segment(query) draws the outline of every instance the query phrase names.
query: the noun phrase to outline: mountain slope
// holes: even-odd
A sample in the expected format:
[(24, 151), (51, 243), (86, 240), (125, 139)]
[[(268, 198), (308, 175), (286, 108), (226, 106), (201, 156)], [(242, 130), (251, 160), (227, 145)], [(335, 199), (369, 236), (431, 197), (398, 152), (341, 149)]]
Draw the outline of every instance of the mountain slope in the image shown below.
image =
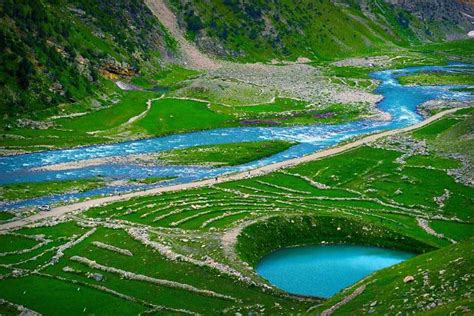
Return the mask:
[[(28, 117), (37, 121), (58, 113), (61, 106), (70, 107), (74, 103), (74, 112), (81, 112), (100, 107), (97, 95), (108, 97), (112, 94), (110, 80), (127, 79), (138, 74), (152, 77), (169, 61), (193, 68), (208, 70), (220, 67), (219, 59), (246, 61), (297, 60), (300, 56), (319, 61), (339, 59), (355, 55), (364, 56), (384, 53), (430, 41), (437, 41), (465, 36), (469, 27), (469, 16), (473, 9), (454, 1), (446, 0), (427, 1), (377, 0), (304, 0), (296, 2), (288, 0), (273, 1), (225, 0), (145, 0), (51, 0), (20, 1), (6, 0), (0, 3), (0, 59), (0, 92), (2, 96), (0, 103), (0, 130), (17, 126), (18, 118)], [(84, 106), (86, 97), (94, 99)]]
[(355, 1), (351, 0), (323, 0), (315, 1), (305, 0), (296, 2), (288, 0), (278, 1), (247, 1), (227, 0), (223, 1), (185, 0), (170, 0), (182, 28), (186, 29), (189, 38), (195, 41), (200, 48), (214, 55), (235, 58), (241, 60), (269, 60), (273, 58), (295, 59), (301, 55), (313, 59), (330, 59), (360, 54), (368, 54), (396, 46), (407, 46), (423, 42), (465, 37), (470, 27), (468, 18), (461, 13), (469, 8), (454, 1), (445, 0), (433, 2), (419, 1), (410, 2), (391, 0), (387, 2), (376, 0)]
[(161, 59), (165, 59), (172, 54), (176, 44), (141, 0), (119, 1), (106, 0), (94, 1), (89, 0), (19, 1), (5, 0), (0, 5), (1, 24), (0, 41), (0, 56), (2, 60), (0, 67), (0, 92), (3, 97), (0, 103), (0, 112), (8, 116), (28, 111), (51, 108), (65, 102), (73, 102), (93, 93), (101, 87), (101, 77), (110, 78), (134, 75), (142, 68), (152, 65), (155, 70)]
[(419, 27), (408, 25), (419, 38), (425, 40), (435, 40), (435, 41), (459, 39), (466, 38), (466, 33), (472, 29), (472, 23), (474, 19), (472, 16), (473, 12), (473, 5), (466, 2), (468, 1), (457, 1), (435, 0), (426, 1), (422, 0), (386, 0), (394, 6), (410, 12), (419, 22)]

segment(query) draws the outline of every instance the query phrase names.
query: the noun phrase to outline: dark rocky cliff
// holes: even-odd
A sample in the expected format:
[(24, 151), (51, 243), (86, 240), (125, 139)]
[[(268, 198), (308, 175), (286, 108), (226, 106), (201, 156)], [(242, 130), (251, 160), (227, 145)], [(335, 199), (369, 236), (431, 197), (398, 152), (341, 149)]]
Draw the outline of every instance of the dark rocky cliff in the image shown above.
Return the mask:
[(433, 37), (439, 37), (447, 39), (454, 39), (465, 38), (467, 33), (474, 28), (471, 22), (474, 22), (474, 6), (467, 1), (451, 0), (386, 0), (387, 2), (408, 12), (417, 18), (424, 27), (420, 28), (412, 27), (412, 29), (421, 39), (433, 40)]

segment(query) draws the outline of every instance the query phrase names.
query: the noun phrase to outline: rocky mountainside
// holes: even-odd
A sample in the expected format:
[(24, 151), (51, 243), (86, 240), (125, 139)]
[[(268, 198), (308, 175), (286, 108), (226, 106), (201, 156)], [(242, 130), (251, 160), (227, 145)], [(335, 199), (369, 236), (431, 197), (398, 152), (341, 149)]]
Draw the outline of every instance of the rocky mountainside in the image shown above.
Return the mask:
[(428, 1), (422, 0), (387, 0), (390, 4), (403, 9), (409, 12), (426, 26), (425, 28), (414, 28), (412, 29), (420, 39), (430, 40), (437, 39), (458, 39), (466, 37), (466, 33), (472, 29), (472, 22), (474, 22), (474, 5), (470, 4), (466, 1), (432, 0)]

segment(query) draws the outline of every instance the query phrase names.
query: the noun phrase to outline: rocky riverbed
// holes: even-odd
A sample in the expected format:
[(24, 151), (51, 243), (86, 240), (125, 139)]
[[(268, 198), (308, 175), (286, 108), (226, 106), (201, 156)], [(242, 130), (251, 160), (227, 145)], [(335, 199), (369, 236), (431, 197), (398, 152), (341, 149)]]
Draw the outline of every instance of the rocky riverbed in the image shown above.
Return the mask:
[(233, 89), (245, 91), (251, 87), (261, 92), (251, 95), (250, 103), (261, 103), (268, 102), (274, 96), (292, 98), (307, 101), (317, 106), (323, 106), (335, 103), (342, 103), (346, 104), (365, 103), (371, 108), (375, 108), (375, 104), (380, 101), (382, 97), (362, 89), (354, 88), (333, 82), (329, 77), (325, 77), (320, 68), (305, 64), (274, 65), (260, 64), (246, 64), (226, 63), (221, 68), (211, 71), (204, 75), (191, 81), (188, 86), (174, 93), (180, 97), (190, 92), (189, 89), (204, 91), (216, 90), (220, 86), (227, 86), (231, 84)]

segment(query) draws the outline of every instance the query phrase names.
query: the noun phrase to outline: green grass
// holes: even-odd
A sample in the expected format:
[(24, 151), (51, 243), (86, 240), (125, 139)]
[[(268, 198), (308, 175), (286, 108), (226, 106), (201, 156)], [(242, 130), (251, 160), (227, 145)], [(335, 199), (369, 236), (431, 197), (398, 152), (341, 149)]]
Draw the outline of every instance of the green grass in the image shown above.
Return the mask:
[(457, 119), (453, 118), (444, 118), (442, 119), (434, 122), (430, 124), (426, 127), (420, 130), (415, 131), (413, 134), (415, 137), (420, 138), (433, 139), (437, 137), (440, 133), (445, 131), (459, 122)]
[(456, 111), (456, 115), (438, 121), (436, 125), (430, 125), (424, 129), (413, 134), (417, 137), (424, 137), (428, 143), (439, 155), (448, 156), (454, 154), (459, 156), (468, 163), (461, 175), (466, 179), (472, 178), (474, 161), (474, 139), (466, 135), (470, 135), (474, 132), (473, 125), (474, 121), (473, 108), (467, 108)]
[(82, 179), (78, 180), (53, 181), (45, 182), (18, 183), (5, 185), (0, 185), (0, 199), (7, 201), (27, 199), (50, 195), (59, 194), (72, 191), (86, 191), (100, 187), (104, 185), (103, 181), (99, 179)]
[(462, 223), (450, 222), (438, 220), (434, 220), (430, 222), (430, 226), (436, 231), (440, 233), (445, 235), (446, 237), (451, 238), (455, 240), (460, 241), (468, 239), (474, 236), (474, 225), (471, 223)]
[(8, 212), (2, 211), (4, 212), (0, 212), (0, 221), (6, 221), (14, 217), (14, 215)]
[(447, 129), (443, 129), (439, 136), (429, 138), (430, 145), (443, 152), (451, 152), (460, 153), (471, 159), (473, 157), (472, 153), (474, 140), (471, 138), (463, 135), (468, 135), (473, 133), (473, 125), (474, 121), (473, 108), (468, 108), (457, 111), (457, 116), (453, 116), (458, 119), (458, 123), (450, 121), (447, 125), (452, 126)]
[(161, 99), (154, 102), (150, 111), (146, 117), (136, 123), (137, 126), (144, 129), (149, 135), (160, 136), (175, 133), (180, 133), (233, 125), (228, 116), (216, 113), (208, 109), (206, 103), (188, 100), (172, 99)]
[[(472, 289), (472, 284), (469, 279), (460, 276), (472, 274), (472, 255), (474, 248), (473, 240), (471, 239), (462, 243), (446, 247), (437, 251), (415, 257), (393, 267), (384, 269), (375, 273), (363, 281), (367, 286), (364, 292), (338, 310), (339, 314), (361, 314), (366, 313), (381, 314), (390, 313), (395, 310), (405, 313), (428, 311), (436, 315), (442, 315), (447, 306), (462, 306), (466, 297), (468, 305), (472, 305), (472, 299), (469, 293)], [(413, 276), (416, 280), (411, 283), (404, 283), (403, 278), (409, 275)], [(341, 294), (330, 300), (326, 306), (338, 301), (345, 295)], [(371, 308), (367, 306), (375, 302)]]
[[(74, 315), (89, 312), (105, 315), (122, 314), (137, 314), (147, 309), (139, 304), (125, 301), (119, 298), (88, 287), (47, 277), (34, 275), (29, 277), (16, 279), (12, 278), (0, 283), (0, 290), (3, 298), (14, 303), (23, 304), (34, 310), (43, 314), (54, 315), (64, 315), (64, 313)], [(61, 306), (60, 310), (56, 306)]]
[(290, 148), (294, 144), (286, 141), (260, 141), (258, 142), (247, 142), (216, 145), (204, 146), (198, 146), (190, 148), (173, 150), (159, 153), (158, 158), (166, 164), (183, 165), (201, 165), (224, 166), (231, 166), (243, 164), (270, 156)]
[(131, 183), (148, 184), (160, 183), (161, 182), (174, 179), (174, 177), (146, 177), (148, 178), (138, 179), (131, 179), (130, 181)]
[(77, 133), (68, 131), (56, 130), (44, 130), (22, 129), (6, 133), (1, 135), (1, 141), (3, 146), (8, 149), (15, 150), (35, 151), (46, 150), (61, 148), (69, 148), (79, 146), (91, 145), (110, 142), (110, 139), (105, 137), (89, 135), (84, 133)]
[(459, 60), (469, 62), (474, 56), (473, 50), (474, 44), (470, 39), (466, 39), (462, 40), (445, 42), (430, 43), (421, 45), (412, 49), (426, 56), (432, 56), (438, 59), (440, 62), (445, 63), (451, 60)]
[(67, 222), (60, 223), (54, 226), (54, 229), (51, 229), (46, 226), (39, 227), (33, 228), (22, 228), (16, 232), (26, 235), (43, 235), (47, 238), (58, 240), (62, 240), (83, 234), (87, 231), (85, 228), (78, 226), (76, 222), (72, 221), (65, 221)]
[(0, 235), (0, 253), (6, 252), (10, 252), (30, 248), (36, 245), (38, 242), (32, 239), (23, 237), (22, 236), (4, 235)]
[(64, 128), (82, 132), (93, 131), (97, 131), (110, 129), (126, 122), (131, 118), (145, 111), (146, 107), (146, 100), (159, 96), (160, 95), (152, 92), (136, 91), (128, 91), (123, 92), (119, 102), (105, 109), (94, 111), (87, 115), (71, 119), (64, 119), (58, 120), (58, 124), (64, 127)]
[[(306, 314), (312, 305), (314, 313), (320, 312), (340, 301), (351, 289), (326, 301), (308, 298), (304, 300), (284, 295), (277, 289), (270, 290), (248, 284), (206, 265), (210, 262), (217, 262), (257, 282), (265, 282), (251, 269), (263, 255), (278, 248), (327, 242), (371, 245), (423, 253), (398, 265), (377, 272), (362, 281), (367, 287), (363, 293), (339, 309), (335, 314), (391, 314), (394, 310), (409, 313), (432, 312), (442, 314), (450, 308), (471, 303), (473, 247), (473, 188), (457, 182), (446, 171), (459, 166), (458, 161), (446, 157), (453, 154), (470, 155), (469, 136), (472, 129), (472, 111), (464, 110), (412, 133), (427, 143), (428, 155), (407, 157), (405, 165), (396, 159), (407, 152), (364, 146), (333, 156), (256, 177), (175, 192), (166, 192), (93, 207), (61, 222), (38, 227), (24, 227), (11, 234), (0, 235), (2, 251), (23, 250), (22, 253), (0, 256), (0, 274), (5, 275), (14, 268), (40, 271), (20, 278), (6, 276), (0, 280), (1, 297), (46, 314), (57, 314), (64, 311), (63, 305), (54, 302), (66, 302), (68, 313), (80, 313), (84, 308), (91, 314), (139, 313), (154, 304), (162, 306), (161, 314), (172, 313), (172, 308), (184, 308), (191, 312), (204, 314), (225, 313), (286, 315), (291, 314)], [(181, 288), (130, 279), (112, 271), (107, 272), (72, 260), (72, 256), (85, 257), (99, 264), (150, 277), (167, 280), (234, 297), (237, 301), (212, 297)], [(97, 229), (92, 235), (67, 249), (54, 265), (42, 266), (52, 259), (59, 246), (76, 239), (92, 229), (91, 224)], [(241, 224), (249, 224), (237, 238), (236, 252), (223, 246), (223, 235)], [(428, 234), (417, 222), (418, 217), (426, 218), (435, 231), (459, 242), (451, 246), (449, 240)], [(131, 251), (134, 256), (128, 256), (94, 246), (94, 240)], [(37, 242), (24, 236), (43, 235), (52, 241), (38, 249), (30, 250)], [(104, 288), (136, 298), (139, 303), (129, 303), (107, 292)], [(441, 207), (433, 200), (447, 191), (449, 196)], [(148, 239), (146, 245), (133, 237), (134, 232)], [(95, 272), (105, 276), (101, 282), (90, 277)], [(402, 278), (413, 274), (415, 282), (404, 283)], [(434, 300), (440, 304), (435, 309), (427, 309)], [(46, 289), (55, 289), (41, 296), (42, 300), (36, 297)], [(66, 267), (73, 268), (75, 272), (68, 272)], [(102, 223), (117, 223), (113, 227)]]
[(441, 158), (437, 158), (430, 156), (423, 156), (417, 155), (419, 156), (412, 156), (406, 159), (407, 166), (416, 166), (429, 167), (441, 169), (453, 169), (461, 167), (461, 162), (451, 159), (445, 158), (439, 157)]
[[(102, 103), (103, 108), (97, 109), (91, 111), (86, 104), (89, 100), (84, 100), (82, 105), (73, 112), (85, 112), (88, 114), (82, 116), (67, 118), (61, 118), (54, 121), (55, 126), (47, 129), (39, 129), (17, 128), (2, 132), (1, 138), (3, 147), (13, 149), (19, 149), (35, 151), (43, 149), (73, 147), (81, 145), (87, 145), (110, 142), (112, 140), (107, 136), (116, 134), (112, 130), (127, 122), (131, 118), (145, 111), (147, 107), (146, 100), (159, 96), (160, 94), (152, 92), (140, 91), (121, 91), (111, 86), (109, 100)], [(101, 132), (104, 134), (96, 134), (96, 132)]]
[(467, 92), (474, 93), (474, 88), (469, 87), (467, 88), (458, 88), (452, 89), (452, 91)]
[(133, 84), (141, 88), (148, 89), (152, 88), (153, 86), (152, 82), (149, 81), (148, 78), (141, 76), (138, 76), (134, 77), (129, 81)]
[(200, 72), (195, 70), (189, 69), (176, 65), (172, 65), (167, 69), (162, 71), (156, 75), (154, 79), (157, 80), (160, 85), (173, 87), (185, 80), (198, 76)]
[(464, 74), (455, 74), (436, 72), (430, 72), (428, 73), (419, 73), (398, 77), (401, 84), (406, 85), (474, 85), (474, 75)]

